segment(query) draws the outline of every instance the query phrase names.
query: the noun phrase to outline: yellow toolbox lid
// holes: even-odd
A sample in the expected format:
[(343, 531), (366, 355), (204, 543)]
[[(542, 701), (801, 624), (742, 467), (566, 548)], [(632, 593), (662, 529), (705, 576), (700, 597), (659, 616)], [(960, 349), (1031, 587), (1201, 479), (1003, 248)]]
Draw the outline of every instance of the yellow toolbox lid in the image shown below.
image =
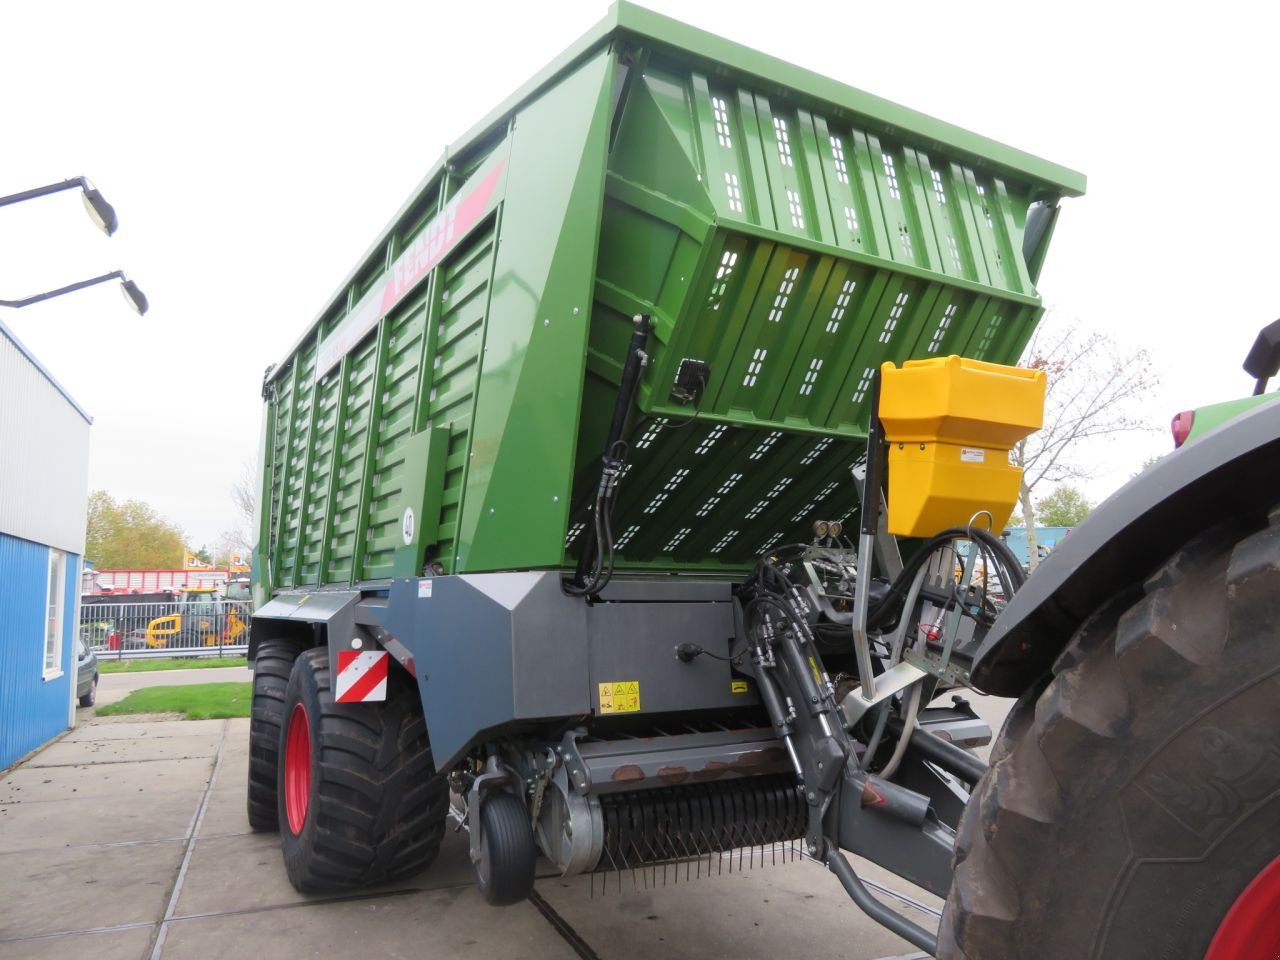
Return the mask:
[(1046, 379), (1045, 372), (955, 356), (907, 361), (898, 369), (889, 361), (881, 366), (882, 379), (879, 415), (889, 442), (920, 442), (943, 441), (1007, 449), (1042, 426)]

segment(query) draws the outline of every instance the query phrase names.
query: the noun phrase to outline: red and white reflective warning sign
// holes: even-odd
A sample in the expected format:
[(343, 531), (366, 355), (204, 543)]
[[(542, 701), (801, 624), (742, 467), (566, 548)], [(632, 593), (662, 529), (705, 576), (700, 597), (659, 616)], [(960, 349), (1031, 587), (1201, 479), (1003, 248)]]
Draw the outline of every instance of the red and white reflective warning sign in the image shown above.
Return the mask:
[(338, 671), (335, 680), (335, 698), (338, 703), (386, 701), (389, 665), (389, 654), (384, 651), (367, 651), (345, 650), (338, 652)]

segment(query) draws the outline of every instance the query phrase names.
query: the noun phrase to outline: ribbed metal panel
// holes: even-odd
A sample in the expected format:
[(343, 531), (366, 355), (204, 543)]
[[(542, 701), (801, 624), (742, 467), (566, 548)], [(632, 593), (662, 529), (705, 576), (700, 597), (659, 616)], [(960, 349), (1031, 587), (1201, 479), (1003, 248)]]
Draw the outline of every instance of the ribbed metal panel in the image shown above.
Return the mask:
[(74, 681), (74, 645), (79, 557), (68, 555), (64, 585), (64, 629), (61, 677), (46, 681), (43, 677), (43, 664), (49, 548), (36, 543), (0, 534), (0, 770), (68, 728), (71, 686)]
[(7, 330), (0, 327), (0, 526), (0, 532), (78, 554), (84, 551), (87, 500), (89, 425), (82, 414), (18, 345)]
[[(411, 298), (390, 317), (386, 338), (369, 340), (329, 376), (315, 380), (315, 345), (297, 354), (298, 375), (283, 377), (276, 386), (271, 509), (278, 522), (272, 529), (271, 556), (274, 584), (286, 586), (366, 580), (414, 573), (419, 565), (396, 569), (397, 549), (403, 544), (401, 495), (405, 490), (409, 445), (420, 441), (413, 432), (416, 399), (425, 400), (419, 419), (450, 424), (439, 507), (439, 536), (434, 552), (450, 569), (455, 552), (457, 527), (493, 260), (494, 228), (478, 232), (442, 262), (438, 293)], [(431, 369), (424, 368), (423, 356), (435, 357)], [(420, 384), (424, 370), (430, 387)]]

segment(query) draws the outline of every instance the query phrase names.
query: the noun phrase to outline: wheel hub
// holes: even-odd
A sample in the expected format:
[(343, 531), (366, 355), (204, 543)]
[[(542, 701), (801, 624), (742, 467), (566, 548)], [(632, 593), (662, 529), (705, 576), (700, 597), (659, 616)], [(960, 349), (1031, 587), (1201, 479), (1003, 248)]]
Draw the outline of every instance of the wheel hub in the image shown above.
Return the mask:
[(303, 704), (299, 703), (293, 707), (289, 719), (285, 741), (284, 780), (283, 786), (286, 816), (289, 828), (294, 835), (300, 834), (306, 822), (308, 812), (311, 778), (311, 741), (308, 714)]
[(1205, 956), (1205, 960), (1271, 960), (1280, 955), (1280, 856), (1259, 873), (1240, 895), (1225, 916)]

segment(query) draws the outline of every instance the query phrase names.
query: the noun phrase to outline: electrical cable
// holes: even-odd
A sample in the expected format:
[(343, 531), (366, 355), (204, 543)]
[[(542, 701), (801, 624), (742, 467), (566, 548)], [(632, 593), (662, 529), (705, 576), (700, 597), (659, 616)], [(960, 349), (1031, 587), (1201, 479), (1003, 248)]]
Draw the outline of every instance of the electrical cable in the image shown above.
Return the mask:
[(1011, 594), (1026, 583), (1026, 575), (1021, 564), (1013, 553), (1010, 547), (1003, 540), (984, 530), (975, 530), (981, 540), (987, 543), (995, 553), (997, 557), (1004, 561), (1003, 566), (1007, 567), (1010, 577)]
[(999, 561), (996, 566), (1007, 571), (1012, 594), (1025, 583), (1025, 576), (1008, 546), (986, 530), (961, 527), (953, 527), (943, 531), (926, 541), (913, 557), (904, 564), (903, 570), (893, 582), (888, 592), (869, 614), (867, 622), (868, 629), (882, 627), (888, 614), (896, 608), (896, 603), (902, 599), (916, 573), (941, 545), (958, 540), (984, 543), (993, 550)]
[(955, 538), (940, 534), (930, 540), (905, 564), (901, 573), (891, 584), (889, 590), (879, 602), (867, 613), (867, 631), (886, 626), (889, 616), (897, 607), (897, 603), (902, 600), (916, 574), (937, 548)]
[(905, 708), (905, 714), (903, 718), (903, 729), (890, 759), (878, 775), (888, 781), (896, 772), (904, 756), (916, 722), (916, 715), (919, 709), (923, 688), (923, 681), (918, 681), (912, 686), (909, 702), (904, 700)]
[(685, 662), (690, 662), (698, 656), (706, 656), (714, 660), (725, 662), (735, 666), (740, 664), (744, 655), (749, 652), (750, 648), (745, 646), (740, 652), (731, 657), (723, 656), (710, 651), (698, 644), (692, 643), (682, 643), (676, 649), (677, 657)]
[(878, 717), (872, 735), (869, 739), (860, 766), (861, 771), (868, 771), (873, 757), (879, 746), (887, 725), (890, 712), (888, 702), (878, 704)]
[(698, 391), (694, 412), (687, 418), (678, 424), (673, 424), (669, 419), (665, 427), (668, 430), (677, 430), (682, 429), (697, 420), (701, 412), (707, 384), (704, 379), (701, 387)]

